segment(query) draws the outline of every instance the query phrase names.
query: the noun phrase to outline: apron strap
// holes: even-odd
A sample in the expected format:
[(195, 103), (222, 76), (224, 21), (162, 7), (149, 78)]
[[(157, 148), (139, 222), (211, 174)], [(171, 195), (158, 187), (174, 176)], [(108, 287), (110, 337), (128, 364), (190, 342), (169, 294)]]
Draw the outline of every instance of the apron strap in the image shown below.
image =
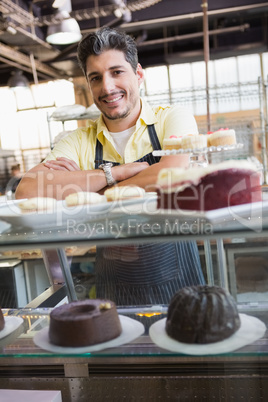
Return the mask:
[(98, 169), (99, 165), (103, 163), (103, 147), (99, 140), (97, 139), (96, 143), (95, 154), (95, 169)]
[[(148, 132), (152, 146), (154, 150), (161, 150), (161, 146), (154, 126), (153, 124), (151, 125), (147, 125), (148, 131)], [(104, 163), (103, 156), (103, 147), (99, 140), (97, 139), (96, 143), (95, 154), (95, 169), (99, 169), (98, 168), (100, 164)], [(149, 164), (158, 162), (160, 159), (160, 157), (158, 161), (158, 159), (153, 159), (153, 161)], [(139, 161), (143, 160), (145, 158), (141, 158)], [(120, 163), (113, 163), (118, 165)], [(147, 159), (147, 154), (146, 157)]]
[(154, 150), (161, 150), (161, 146), (155, 128), (156, 127), (152, 124), (153, 125), (147, 125), (148, 131), (152, 146)]

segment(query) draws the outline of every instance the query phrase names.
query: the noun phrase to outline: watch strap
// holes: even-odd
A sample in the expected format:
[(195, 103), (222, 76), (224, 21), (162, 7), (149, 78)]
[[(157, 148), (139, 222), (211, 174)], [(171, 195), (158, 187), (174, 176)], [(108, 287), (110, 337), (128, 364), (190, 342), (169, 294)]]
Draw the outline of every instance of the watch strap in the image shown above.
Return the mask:
[(98, 167), (104, 171), (105, 176), (108, 186), (112, 186), (112, 185), (116, 184), (116, 180), (113, 178), (112, 174), (111, 169), (113, 165), (112, 163), (106, 163), (102, 164)]

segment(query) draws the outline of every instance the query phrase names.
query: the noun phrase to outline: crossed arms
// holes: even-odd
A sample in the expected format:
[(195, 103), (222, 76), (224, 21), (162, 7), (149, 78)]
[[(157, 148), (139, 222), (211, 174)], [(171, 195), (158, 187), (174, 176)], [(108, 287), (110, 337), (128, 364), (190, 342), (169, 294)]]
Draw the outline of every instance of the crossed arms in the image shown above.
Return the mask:
[[(15, 195), (17, 199), (34, 197), (52, 197), (58, 199), (64, 199), (70, 193), (81, 191), (86, 191), (103, 193), (106, 188), (107, 184), (103, 170), (81, 170), (75, 162), (66, 158), (62, 157), (39, 164), (27, 172), (23, 177), (16, 191)], [(158, 172), (165, 167), (187, 167), (189, 158), (186, 154), (180, 155), (165, 156), (161, 158), (160, 162), (150, 166), (145, 162), (135, 162), (112, 167), (112, 174), (118, 186), (127, 185), (137, 185), (144, 188), (147, 191), (154, 191), (156, 187)]]

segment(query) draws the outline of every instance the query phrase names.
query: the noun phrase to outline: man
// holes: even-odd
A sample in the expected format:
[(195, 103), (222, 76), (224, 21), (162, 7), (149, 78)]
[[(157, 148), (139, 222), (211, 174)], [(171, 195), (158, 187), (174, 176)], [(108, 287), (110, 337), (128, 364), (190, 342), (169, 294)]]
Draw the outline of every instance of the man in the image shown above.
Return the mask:
[[(178, 136), (198, 132), (194, 117), (188, 110), (177, 106), (151, 108), (139, 94), (139, 89), (144, 80), (144, 73), (138, 61), (137, 50), (134, 40), (129, 36), (114, 29), (104, 28), (83, 38), (78, 47), (78, 60), (87, 80), (94, 102), (101, 112), (101, 117), (84, 129), (78, 129), (58, 143), (44, 162), (31, 169), (23, 178), (16, 192), (16, 197), (48, 196), (63, 199), (72, 192), (83, 191), (103, 192), (108, 185), (137, 185), (151, 191), (155, 188), (158, 172), (165, 167), (177, 166), (186, 167), (189, 161), (188, 155), (165, 156), (161, 158), (153, 157), (152, 150), (161, 149), (164, 138), (173, 134)], [(96, 267), (98, 296), (108, 297), (120, 304), (128, 304), (167, 303), (178, 287), (204, 282), (197, 251), (196, 244), (189, 242), (166, 244), (153, 244), (141, 245), (128, 250), (128, 258), (126, 263), (126, 248), (98, 249)]]

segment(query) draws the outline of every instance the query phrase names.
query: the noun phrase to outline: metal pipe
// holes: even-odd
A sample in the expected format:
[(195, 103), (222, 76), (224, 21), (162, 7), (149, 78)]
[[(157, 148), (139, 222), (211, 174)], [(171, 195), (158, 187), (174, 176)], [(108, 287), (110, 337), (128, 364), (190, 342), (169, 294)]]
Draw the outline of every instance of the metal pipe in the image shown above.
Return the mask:
[[(155, 40), (145, 41), (137, 44), (138, 47), (149, 46), (163, 43), (170, 42), (185, 40), (201, 37), (205, 34), (202, 32), (197, 32), (195, 33), (188, 34), (182, 35), (178, 35), (166, 38), (157, 39)], [(244, 31), (244, 30), (249, 28), (251, 26), (248, 24), (243, 24), (238, 26), (233, 27), (216, 29), (214, 30), (208, 31), (208, 35), (215, 35), (239, 31)]]
[[(139, 28), (144, 27), (149, 30), (151, 26), (158, 25), (162, 26), (166, 23), (173, 23), (179, 21), (184, 21), (190, 19), (192, 20), (196, 18), (202, 18), (203, 14), (201, 11), (197, 13), (193, 13), (168, 17), (160, 18), (151, 20), (141, 21), (134, 22), (126, 24), (122, 24), (121, 28), (126, 29)], [(225, 14), (232, 13), (249, 10), (265, 7), (267, 7), (267, 2), (263, 3), (252, 5), (237, 7), (208, 11), (208, 16), (212, 16)], [(95, 31), (95, 28), (91, 29), (81, 31), (84, 33)]]
[(202, 4), (201, 6), (203, 9), (203, 38), (204, 56), (205, 66), (206, 88), (206, 94), (207, 116), (207, 131), (210, 131), (210, 105), (209, 86), (209, 78), (208, 65), (210, 57), (209, 42), (209, 36), (208, 13), (207, 14), (208, 8), (208, 3), (206, 0), (202, 0)]

